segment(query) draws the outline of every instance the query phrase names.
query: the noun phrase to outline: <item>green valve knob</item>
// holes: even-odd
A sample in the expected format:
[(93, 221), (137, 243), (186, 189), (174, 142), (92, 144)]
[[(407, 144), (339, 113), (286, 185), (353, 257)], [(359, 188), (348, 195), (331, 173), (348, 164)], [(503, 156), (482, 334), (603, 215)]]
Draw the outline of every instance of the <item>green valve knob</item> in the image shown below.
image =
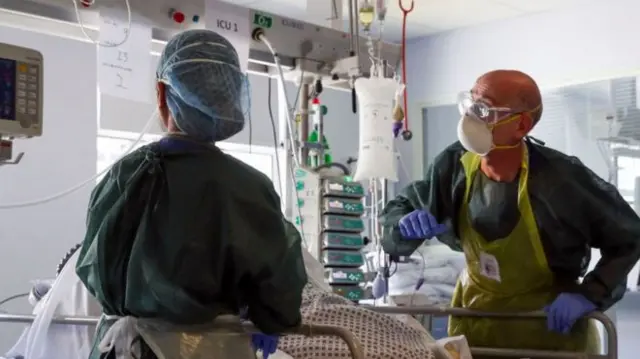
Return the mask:
[(327, 106), (323, 105), (322, 106), (321, 104), (320, 109), (322, 115), (326, 115), (328, 113), (328, 109)]

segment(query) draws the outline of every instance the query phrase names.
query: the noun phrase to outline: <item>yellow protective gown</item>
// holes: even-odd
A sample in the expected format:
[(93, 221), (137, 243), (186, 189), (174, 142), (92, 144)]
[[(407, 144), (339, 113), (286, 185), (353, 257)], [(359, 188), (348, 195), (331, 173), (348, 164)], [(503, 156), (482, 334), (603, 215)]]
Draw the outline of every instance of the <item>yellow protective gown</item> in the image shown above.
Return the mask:
[[(481, 162), (481, 157), (469, 152), (465, 153), (461, 159), (466, 178), (464, 199), (459, 212), (459, 232), (468, 267), (458, 281), (452, 301), (452, 306), (488, 312), (521, 312), (536, 311), (551, 303), (562, 290), (555, 282), (544, 253), (530, 202), (527, 188), (528, 174), (528, 155), (525, 147), (522, 166), (519, 179), (518, 202), (520, 220), (509, 236), (491, 242), (487, 241), (472, 228), (468, 208), (473, 181)], [(594, 322), (585, 320), (578, 321), (569, 335), (553, 333), (547, 329), (546, 320), (540, 319), (517, 319), (473, 318), (451, 317), (449, 324), (449, 335), (465, 335), (471, 346), (519, 349), (557, 350), (599, 353), (599, 336)]]

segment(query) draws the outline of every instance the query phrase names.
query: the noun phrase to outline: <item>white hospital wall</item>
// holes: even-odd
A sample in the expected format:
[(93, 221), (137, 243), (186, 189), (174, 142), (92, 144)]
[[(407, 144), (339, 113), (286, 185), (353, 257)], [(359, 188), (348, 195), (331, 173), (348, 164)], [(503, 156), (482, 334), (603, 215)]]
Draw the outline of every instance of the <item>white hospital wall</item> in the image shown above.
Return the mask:
[(458, 93), (469, 88), (480, 74), (493, 69), (502, 68), (523, 70), (533, 76), (542, 88), (554, 88), (564, 85), (618, 77), (640, 72), (640, 48), (635, 44), (640, 25), (635, 16), (640, 10), (640, 3), (633, 0), (621, 0), (601, 1), (585, 0), (582, 5), (574, 9), (531, 15), (458, 30), (412, 41), (409, 46), (408, 68), (413, 77), (420, 80), (409, 84), (413, 102), (453, 101)]
[[(14, 150), (27, 152), (22, 161), (18, 166), (1, 166), (0, 171), (0, 205), (18, 203), (43, 198), (65, 190), (95, 175), (97, 155), (96, 144), (97, 119), (96, 92), (96, 52), (91, 44), (4, 27), (0, 27), (3, 42), (34, 48), (42, 52), (44, 59), (44, 137), (16, 141)], [(65, 198), (37, 206), (13, 209), (0, 209), (0, 298), (30, 290), (29, 280), (54, 277), (57, 264), (66, 250), (83, 239), (87, 205), (91, 187), (85, 187)], [(0, 323), (0, 353), (4, 353), (15, 340), (22, 329), (21, 325)], [(1, 309), (13, 312), (30, 313), (28, 302), (24, 299), (8, 303)]]
[[(534, 77), (547, 96), (545, 100), (545, 114), (549, 116), (551, 104), (555, 110), (566, 109), (564, 114), (556, 112), (555, 116), (554, 130), (546, 131), (543, 139), (558, 149), (577, 155), (595, 171), (606, 178), (606, 167), (593, 143), (586, 144), (580, 139), (567, 137), (559, 129), (574, 130), (584, 127), (585, 116), (574, 111), (583, 100), (553, 93), (549, 91), (564, 86), (633, 75), (640, 73), (640, 48), (635, 45), (635, 35), (640, 27), (634, 16), (640, 9), (640, 3), (633, 0), (614, 0), (605, 2), (586, 0), (577, 8), (530, 15), (452, 31), (411, 41), (408, 45), (408, 72), (417, 80), (408, 83), (410, 107), (414, 118), (420, 115), (423, 107), (429, 107), (433, 116), (428, 116), (437, 123), (424, 122), (425, 138), (424, 147), (430, 150), (427, 156), (434, 157), (436, 153), (456, 138), (455, 128), (458, 115), (452, 105), (460, 92), (468, 90), (479, 75), (488, 71), (501, 68), (522, 70)], [(436, 117), (441, 114), (449, 113), (452, 117), (448, 120)]]
[[(416, 80), (408, 84), (410, 107), (415, 119), (425, 106), (433, 110), (429, 121), (424, 123), (424, 147), (429, 149), (427, 156), (433, 158), (437, 152), (456, 139), (455, 125), (458, 117), (452, 105), (460, 92), (468, 90), (480, 74), (496, 69), (519, 69), (533, 76), (545, 93), (545, 115), (547, 119), (553, 107), (554, 124), (540, 122), (536, 131), (545, 133), (542, 139), (555, 148), (577, 156), (597, 173), (607, 179), (607, 166), (593, 141), (585, 142), (578, 131), (585, 128), (588, 115), (579, 111), (585, 99), (550, 91), (565, 86), (640, 74), (640, 48), (635, 45), (635, 35), (640, 27), (634, 16), (640, 9), (640, 3), (633, 0), (614, 0), (605, 2), (585, 0), (579, 7), (525, 16), (452, 31), (411, 41), (408, 46), (408, 70)], [(452, 114), (451, 119), (437, 118), (436, 114)], [(566, 135), (571, 130), (571, 136)]]

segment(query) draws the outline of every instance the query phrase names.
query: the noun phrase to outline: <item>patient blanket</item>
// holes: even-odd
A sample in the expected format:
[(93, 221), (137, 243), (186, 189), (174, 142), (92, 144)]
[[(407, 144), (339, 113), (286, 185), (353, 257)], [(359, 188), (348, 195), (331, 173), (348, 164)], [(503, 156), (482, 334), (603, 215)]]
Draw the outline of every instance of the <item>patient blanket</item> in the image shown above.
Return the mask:
[[(349, 300), (316, 288), (308, 283), (303, 293), (303, 301), (301, 311), (305, 323), (310, 324), (326, 325), (344, 327), (353, 333), (362, 343), (365, 349), (365, 358), (370, 359), (436, 359), (434, 341), (427, 333), (402, 322), (397, 318), (384, 314), (376, 313), (370, 310), (357, 306)], [(297, 359), (334, 358), (350, 359), (351, 355), (345, 342), (339, 337), (320, 336), (316, 337), (293, 336), (289, 335), (281, 338), (278, 349)]]

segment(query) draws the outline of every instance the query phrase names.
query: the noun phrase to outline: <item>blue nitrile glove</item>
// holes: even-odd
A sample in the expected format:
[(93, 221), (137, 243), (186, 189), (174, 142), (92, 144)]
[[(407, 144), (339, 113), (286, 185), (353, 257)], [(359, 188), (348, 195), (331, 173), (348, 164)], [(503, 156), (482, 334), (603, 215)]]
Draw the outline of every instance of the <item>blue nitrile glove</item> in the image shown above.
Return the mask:
[(445, 224), (438, 224), (434, 216), (424, 210), (414, 210), (414, 211), (404, 216), (399, 222), (399, 227), (400, 233), (403, 239), (417, 239), (422, 240), (431, 238), (438, 235), (442, 234), (448, 230)]
[(260, 333), (252, 333), (252, 343), (254, 351), (262, 350), (263, 355), (263, 359), (267, 359), (270, 355), (275, 353), (277, 349), (279, 340), (279, 336), (275, 335), (268, 335)]
[(392, 130), (394, 138), (397, 138), (400, 132), (403, 127), (403, 122), (394, 122), (393, 125)]
[(547, 315), (547, 322), (548, 330), (564, 334), (569, 334), (573, 326), (577, 320), (597, 309), (596, 305), (591, 302), (581, 294), (573, 293), (561, 293), (554, 301), (552, 304), (544, 308)]

